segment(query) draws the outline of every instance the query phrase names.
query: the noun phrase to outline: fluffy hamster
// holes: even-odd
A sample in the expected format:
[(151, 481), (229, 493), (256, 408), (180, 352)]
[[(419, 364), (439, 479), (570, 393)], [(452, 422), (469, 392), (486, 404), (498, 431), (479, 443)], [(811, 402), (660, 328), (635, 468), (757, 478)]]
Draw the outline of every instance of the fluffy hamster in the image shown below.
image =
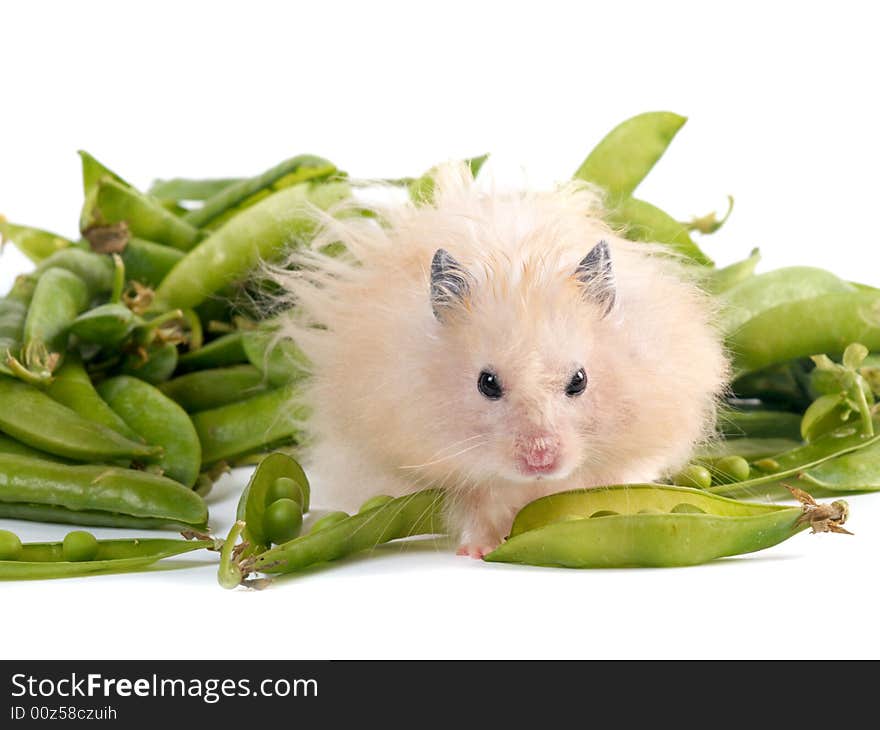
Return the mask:
[[(295, 341), (310, 361), (312, 374), (303, 387), (303, 399), (310, 409), (306, 463), (315, 474), (319, 499), (335, 508), (354, 509), (370, 495), (400, 495), (433, 485), (448, 491), (448, 524), (460, 541), (460, 553), (479, 558), (506, 537), (515, 513), (524, 503), (546, 494), (579, 487), (653, 480), (683, 464), (713, 424), (716, 399), (725, 386), (728, 365), (706, 296), (688, 278), (683, 266), (659, 247), (625, 241), (603, 222), (600, 198), (585, 185), (571, 183), (551, 192), (479, 193), (465, 165), (447, 165), (438, 170), (433, 206), (393, 205), (379, 212), (383, 224), (357, 216), (323, 217), (323, 227), (310, 249), (294, 254), (289, 269), (277, 275), (295, 305), (281, 332)], [(348, 254), (337, 258), (320, 252), (340, 241)]]

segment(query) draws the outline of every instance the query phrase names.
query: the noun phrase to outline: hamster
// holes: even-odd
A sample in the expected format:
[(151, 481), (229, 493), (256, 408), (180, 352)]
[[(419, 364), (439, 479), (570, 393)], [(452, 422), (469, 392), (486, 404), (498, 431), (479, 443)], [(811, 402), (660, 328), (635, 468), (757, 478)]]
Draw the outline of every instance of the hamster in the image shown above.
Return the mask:
[[(574, 488), (655, 480), (686, 463), (695, 445), (711, 432), (716, 404), (728, 378), (728, 363), (707, 296), (692, 282), (683, 265), (660, 246), (626, 241), (604, 222), (601, 196), (584, 183), (570, 183), (550, 192), (480, 193), (466, 165), (448, 164), (437, 169), (433, 205), (391, 205), (379, 211), (380, 224), (363, 216), (324, 216), (312, 245), (293, 254), (287, 267), (274, 273), (293, 306), (283, 320), (281, 336), (292, 338), (312, 365), (300, 397), (311, 413), (306, 421), (305, 464), (315, 476), (320, 502), (351, 511), (373, 494), (401, 495), (430, 486), (446, 490), (447, 527), (459, 539), (459, 553), (481, 558), (505, 539), (517, 509), (537, 497)], [(323, 253), (341, 242), (347, 251), (342, 257)]]

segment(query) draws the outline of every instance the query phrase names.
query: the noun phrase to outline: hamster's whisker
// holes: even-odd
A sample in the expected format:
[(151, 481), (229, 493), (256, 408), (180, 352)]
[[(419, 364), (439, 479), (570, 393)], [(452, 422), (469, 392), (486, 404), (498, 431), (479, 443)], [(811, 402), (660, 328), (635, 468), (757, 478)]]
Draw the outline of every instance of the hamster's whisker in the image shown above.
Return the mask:
[(488, 440), (484, 440), (471, 445), (451, 454), (415, 465), (403, 465), (399, 467), (400, 469), (415, 470), (428, 466), (432, 466), (457, 457), (482, 446), (489, 441)]

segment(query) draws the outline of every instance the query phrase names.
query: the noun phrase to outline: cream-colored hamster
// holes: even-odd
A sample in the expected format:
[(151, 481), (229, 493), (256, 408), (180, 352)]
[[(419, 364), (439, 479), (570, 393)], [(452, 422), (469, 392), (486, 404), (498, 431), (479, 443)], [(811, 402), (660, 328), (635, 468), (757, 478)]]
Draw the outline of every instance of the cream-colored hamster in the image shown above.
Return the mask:
[[(448, 524), (460, 541), (460, 553), (480, 558), (507, 536), (515, 512), (530, 499), (578, 487), (653, 480), (683, 464), (713, 424), (715, 403), (725, 385), (728, 365), (706, 296), (688, 279), (681, 264), (657, 246), (625, 241), (603, 222), (600, 198), (586, 186), (572, 183), (550, 192), (484, 193), (477, 190), (466, 165), (445, 165), (437, 171), (433, 206), (397, 205), (380, 211), (381, 222), (356, 216), (327, 217), (311, 249), (293, 254), (293, 270), (278, 275), (295, 306), (281, 330), (309, 357), (312, 373), (303, 386), (303, 400), (310, 408), (306, 462), (315, 477), (320, 503), (351, 510), (374, 494), (400, 495), (432, 485), (448, 491)], [(319, 252), (332, 243), (344, 242), (348, 254), (337, 258)]]

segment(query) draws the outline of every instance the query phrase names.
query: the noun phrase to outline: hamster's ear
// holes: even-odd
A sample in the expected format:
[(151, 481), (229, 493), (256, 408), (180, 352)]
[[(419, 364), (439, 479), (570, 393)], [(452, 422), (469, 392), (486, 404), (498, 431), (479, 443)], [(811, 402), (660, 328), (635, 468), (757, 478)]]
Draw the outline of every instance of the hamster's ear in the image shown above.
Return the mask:
[(451, 307), (461, 304), (470, 292), (470, 287), (467, 273), (460, 265), (446, 250), (441, 248), (436, 251), (432, 259), (431, 268), (430, 298), (433, 311), (436, 318), (442, 322)]
[(575, 271), (575, 277), (584, 287), (584, 295), (597, 303), (605, 316), (610, 312), (615, 302), (616, 296), (612, 265), (609, 247), (606, 241), (602, 240), (581, 260)]

